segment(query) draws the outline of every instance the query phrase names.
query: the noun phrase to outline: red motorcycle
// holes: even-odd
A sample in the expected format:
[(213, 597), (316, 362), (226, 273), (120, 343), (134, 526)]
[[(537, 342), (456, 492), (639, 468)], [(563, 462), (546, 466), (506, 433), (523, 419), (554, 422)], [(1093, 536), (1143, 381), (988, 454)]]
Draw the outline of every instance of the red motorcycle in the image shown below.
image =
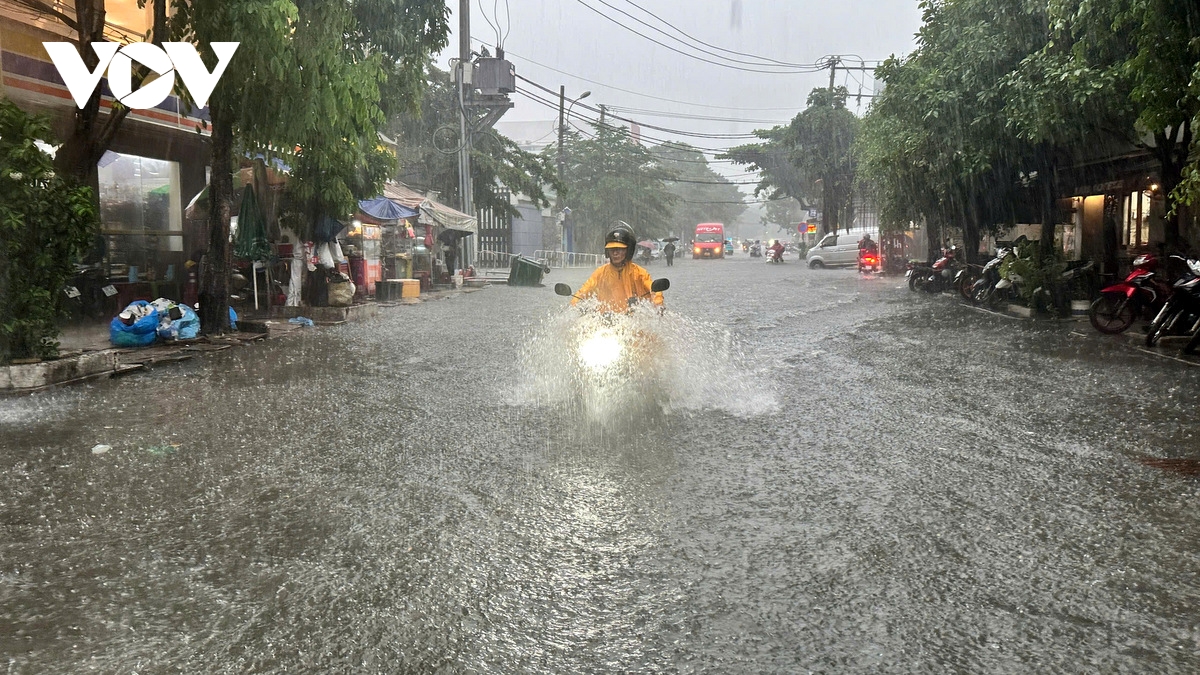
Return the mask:
[(880, 256), (875, 248), (859, 248), (858, 261), (858, 271), (861, 272), (867, 271), (872, 272), (878, 272), (880, 264)]
[(1128, 329), (1139, 318), (1152, 319), (1160, 310), (1172, 292), (1172, 288), (1156, 275), (1159, 264), (1157, 257), (1151, 254), (1143, 254), (1133, 260), (1133, 269), (1124, 281), (1101, 289), (1100, 296), (1089, 307), (1089, 321), (1098, 331), (1108, 334), (1118, 334)]

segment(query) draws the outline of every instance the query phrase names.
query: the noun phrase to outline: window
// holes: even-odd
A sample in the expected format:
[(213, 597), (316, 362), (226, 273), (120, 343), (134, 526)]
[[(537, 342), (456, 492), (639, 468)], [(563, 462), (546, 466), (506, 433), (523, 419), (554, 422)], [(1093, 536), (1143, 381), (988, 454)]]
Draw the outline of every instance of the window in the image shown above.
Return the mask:
[(106, 243), (106, 263), (112, 281), (178, 281), (184, 263), (180, 175), (178, 163), (110, 152), (105, 154), (98, 169), (100, 205), (101, 231)]
[(1131, 193), (1125, 197), (1123, 203), (1122, 246), (1129, 248), (1139, 248), (1148, 244), (1149, 240), (1149, 228), (1151, 204), (1151, 193), (1147, 191), (1140, 191)]

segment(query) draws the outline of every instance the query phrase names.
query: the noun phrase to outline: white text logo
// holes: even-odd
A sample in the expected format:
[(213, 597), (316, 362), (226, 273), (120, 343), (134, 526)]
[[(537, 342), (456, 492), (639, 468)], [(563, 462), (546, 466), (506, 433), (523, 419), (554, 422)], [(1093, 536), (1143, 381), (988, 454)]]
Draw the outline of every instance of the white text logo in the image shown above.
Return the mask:
[[(216, 67), (210, 73), (192, 44), (180, 42), (163, 43), (162, 48), (150, 43), (134, 43), (123, 45), (111, 42), (94, 42), (90, 45), (99, 59), (95, 72), (89, 72), (75, 46), (66, 42), (45, 42), (42, 43), (79, 108), (84, 108), (107, 68), (109, 85), (114, 97), (131, 109), (143, 109), (156, 107), (170, 94), (174, 84), (174, 74), (177, 73), (198, 107), (203, 108), (240, 43), (234, 42), (214, 42), (211, 46), (218, 59)], [(136, 91), (132, 90), (132, 64), (135, 60), (160, 76)]]

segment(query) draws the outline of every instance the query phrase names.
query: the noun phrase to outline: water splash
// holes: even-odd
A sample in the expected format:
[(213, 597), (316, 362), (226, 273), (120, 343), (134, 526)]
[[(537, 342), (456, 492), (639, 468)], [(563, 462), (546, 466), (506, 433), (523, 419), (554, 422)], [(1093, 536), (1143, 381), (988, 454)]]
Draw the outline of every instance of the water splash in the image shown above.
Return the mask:
[(741, 346), (727, 328), (671, 312), (661, 315), (652, 307), (641, 307), (626, 315), (609, 315), (572, 309), (552, 313), (526, 335), (518, 361), (523, 376), (513, 391), (512, 403), (565, 408), (594, 423), (617, 416), (668, 414), (677, 410), (697, 411), (720, 410), (743, 417), (776, 412), (779, 403), (753, 369)]

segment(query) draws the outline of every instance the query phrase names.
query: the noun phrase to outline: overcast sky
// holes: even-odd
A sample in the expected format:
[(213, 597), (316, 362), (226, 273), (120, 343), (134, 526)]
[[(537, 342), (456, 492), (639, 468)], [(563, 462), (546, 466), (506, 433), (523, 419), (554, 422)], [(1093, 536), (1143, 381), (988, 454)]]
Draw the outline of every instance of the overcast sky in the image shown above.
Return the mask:
[[(564, 83), (568, 100), (590, 90), (592, 94), (574, 107), (574, 112), (591, 117), (596, 114), (583, 106), (601, 104), (681, 115), (735, 118), (739, 121), (698, 120), (628, 112), (617, 113), (643, 123), (703, 134), (742, 134), (788, 120), (802, 109), (812, 88), (828, 86), (829, 70), (813, 67), (830, 55), (848, 55), (846, 65), (858, 65), (856, 58), (871, 63), (911, 52), (921, 19), (916, 0), (471, 0), (471, 30), (475, 49), (485, 43), (493, 53), (499, 31), (508, 56), (520, 75), (555, 91)], [(519, 80), (517, 85), (553, 100), (550, 108), (518, 93), (512, 97), (517, 106), (505, 115), (504, 122), (546, 120), (548, 135), (557, 116), (557, 98)], [(685, 141), (715, 150), (748, 141), (735, 138), (692, 138), (646, 128), (644, 135)], [(836, 82), (854, 93), (870, 94), (874, 84), (869, 72), (838, 70)], [(440, 67), (447, 68), (449, 59), (457, 56), (458, 0), (449, 0), (453, 10), (451, 46), (437, 59)], [(864, 114), (870, 99), (863, 97), (860, 109), (853, 98), (849, 106)], [(764, 58), (795, 65), (783, 66), (766, 63)], [(688, 57), (671, 49), (696, 55)]]

